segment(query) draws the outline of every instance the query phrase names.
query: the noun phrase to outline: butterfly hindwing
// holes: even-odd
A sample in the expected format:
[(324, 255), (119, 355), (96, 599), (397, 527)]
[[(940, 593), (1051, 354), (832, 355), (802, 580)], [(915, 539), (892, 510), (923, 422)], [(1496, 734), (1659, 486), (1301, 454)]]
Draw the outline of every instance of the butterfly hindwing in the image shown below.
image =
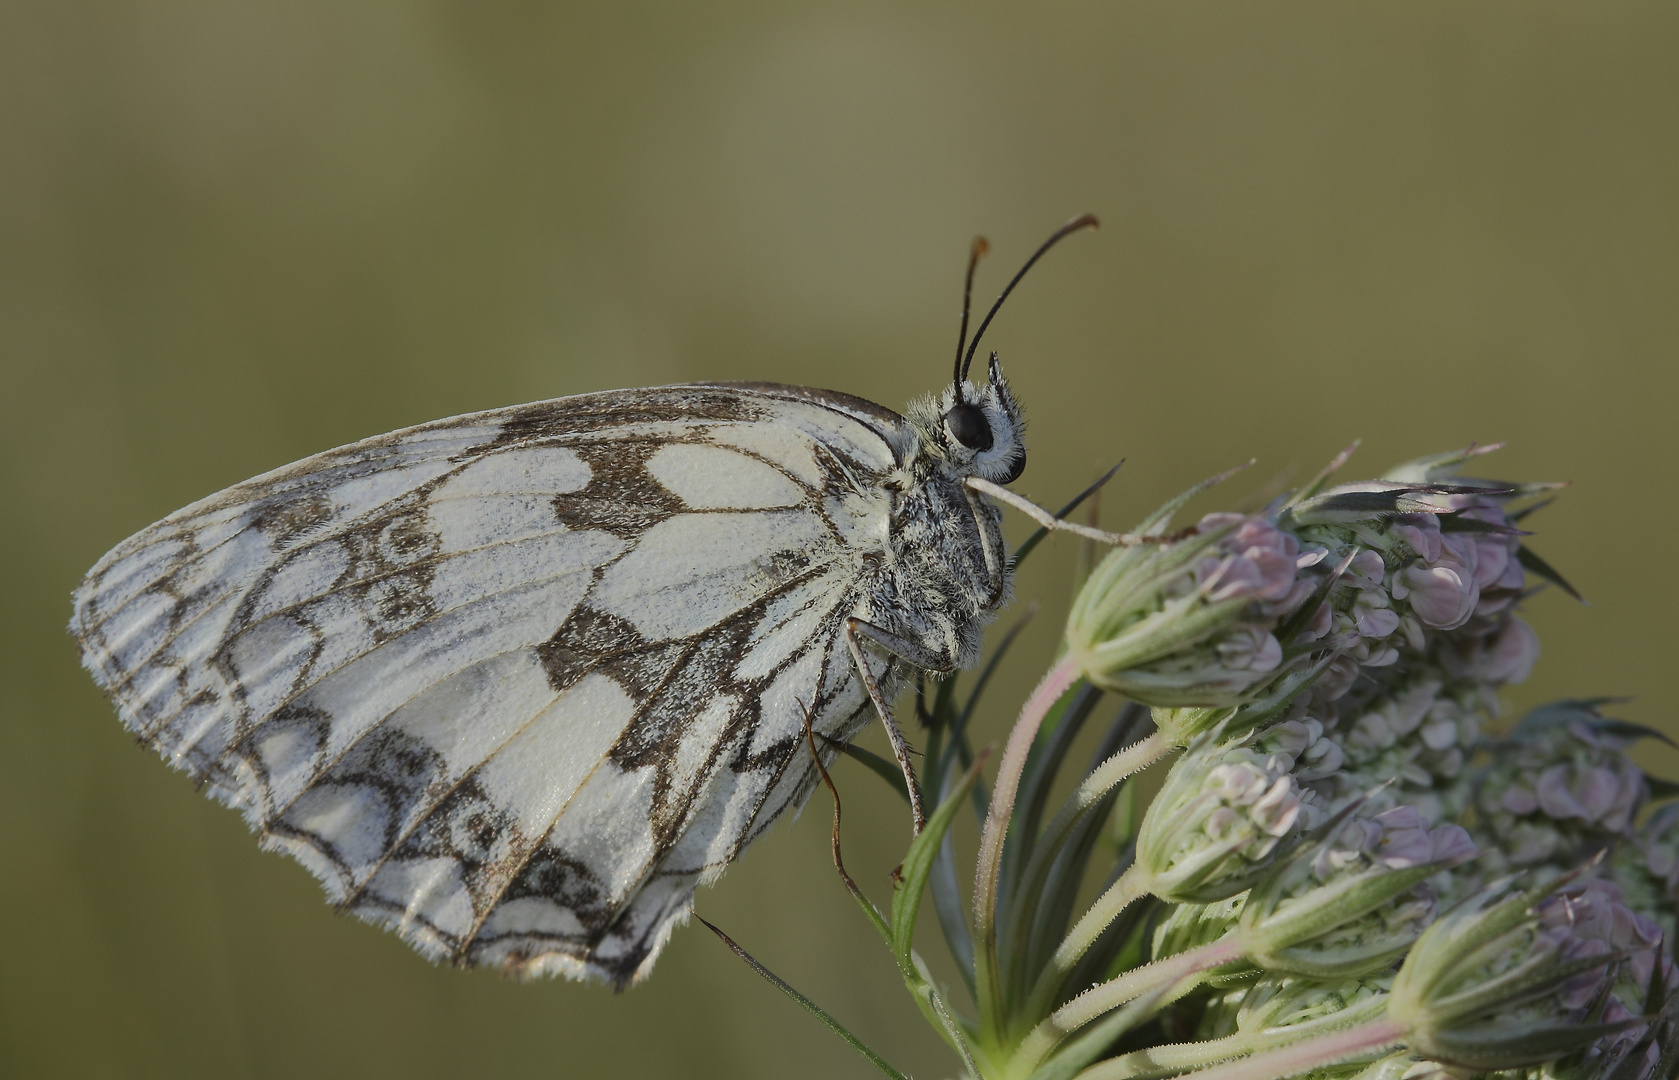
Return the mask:
[(298, 857), (346, 910), (390, 926), (432, 957), (626, 981), (646, 968), (700, 881), (715, 874), (811, 785), (800, 703), (827, 735), (848, 739), (864, 720), (867, 701), (839, 636), (885, 543), (887, 505), (878, 481), (894, 464), (890, 413), (850, 398), (747, 386), (662, 388), (572, 398), (446, 420), (330, 451), (219, 493), (142, 530), (101, 560), (78, 589), (73, 626), (87, 664), (137, 736), (244, 813), (267, 845)]

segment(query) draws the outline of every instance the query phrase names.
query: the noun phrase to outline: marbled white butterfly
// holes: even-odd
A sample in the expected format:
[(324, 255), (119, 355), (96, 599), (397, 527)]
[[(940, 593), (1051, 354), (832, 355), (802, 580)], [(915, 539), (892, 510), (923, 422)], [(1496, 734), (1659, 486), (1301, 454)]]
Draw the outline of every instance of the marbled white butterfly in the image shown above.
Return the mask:
[[(913, 671), (947, 673), (976, 662), (983, 627), (1010, 598), (1010, 571), (994, 496), (1025, 467), (1022, 417), (993, 352), (984, 386), (967, 382), (967, 369), (996, 305), (968, 343), (966, 300), (953, 382), (901, 414), (847, 394), (767, 383), (701, 384), (589, 394), (440, 420), (326, 452), (210, 495), (132, 536), (102, 558), (77, 589), (71, 626), (87, 666), (138, 738), (245, 816), (265, 848), (289, 853), (316, 875), (338, 908), (392, 929), (430, 958), (626, 984), (646, 973), (701, 882), (709, 881), (814, 786), (803, 710), (831, 753), (879, 712), (914, 793), (908, 752), (887, 705)], [(1061, 236), (1096, 222), (1086, 215), (1056, 231), (998, 298)]]

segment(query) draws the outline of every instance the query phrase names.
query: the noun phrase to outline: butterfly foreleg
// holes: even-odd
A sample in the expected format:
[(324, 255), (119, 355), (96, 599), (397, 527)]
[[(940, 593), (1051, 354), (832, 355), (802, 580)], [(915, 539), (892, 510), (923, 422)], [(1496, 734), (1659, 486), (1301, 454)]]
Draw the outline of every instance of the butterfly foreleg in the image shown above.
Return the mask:
[(990, 591), (984, 606), (988, 609), (995, 609), (1002, 601), (1008, 586), (1006, 558), (1000, 547), (998, 535), (993, 528), (988, 528), (984, 507), (973, 489), (965, 485), (962, 490), (974, 519), (986, 568), (987, 585)]
[(910, 755), (911, 750), (864, 656), (860, 638), (866, 637), (889, 652), (923, 670), (946, 672), (956, 668), (952, 658), (932, 653), (910, 640), (855, 617), (846, 619), (844, 633), (845, 641), (871, 701), (881, 719), (896, 758), (903, 772), (911, 804), (914, 834), (918, 836), (927, 821), (920, 788)]

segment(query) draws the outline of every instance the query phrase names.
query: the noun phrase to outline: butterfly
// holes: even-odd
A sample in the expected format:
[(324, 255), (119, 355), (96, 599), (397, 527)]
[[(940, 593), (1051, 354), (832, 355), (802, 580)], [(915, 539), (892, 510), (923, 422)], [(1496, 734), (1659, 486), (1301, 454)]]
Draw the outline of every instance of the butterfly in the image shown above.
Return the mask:
[(337, 908), (390, 929), (433, 960), (627, 984), (642, 978), (705, 884), (815, 786), (807, 721), (830, 756), (878, 713), (903, 766), (918, 828), (925, 819), (908, 749), (889, 704), (913, 673), (951, 673), (977, 661), (983, 628), (1010, 599), (1010, 571), (995, 497), (1026, 465), (1022, 415), (993, 351), (983, 385), (966, 377), (983, 330), (1028, 268), (1060, 238), (1096, 222), (1089, 214), (1065, 224), (1025, 263), (968, 342), (968, 301), (983, 240), (970, 253), (954, 379), (942, 392), (898, 413), (849, 394), (769, 383), (699, 384), (596, 393), (453, 417), (333, 449), (210, 495), (139, 532), (102, 557), (76, 589), (71, 627), (86, 666), (137, 738), (246, 818), (265, 848), (289, 854), (317, 876)]

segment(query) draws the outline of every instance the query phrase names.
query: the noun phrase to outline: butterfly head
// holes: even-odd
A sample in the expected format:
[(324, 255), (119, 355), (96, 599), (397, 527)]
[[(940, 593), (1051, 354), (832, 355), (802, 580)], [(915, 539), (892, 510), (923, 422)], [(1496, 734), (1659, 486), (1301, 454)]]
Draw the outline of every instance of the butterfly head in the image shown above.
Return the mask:
[(1019, 407), (1002, 375), (996, 352), (990, 353), (987, 384), (979, 387), (968, 381), (968, 372), (981, 338), (1009, 294), (1038, 259), (1065, 236), (1097, 225), (1095, 215), (1083, 214), (1067, 222), (1047, 239), (1017, 272), (993, 304), (970, 341), (967, 333), (976, 265), (989, 248), (983, 237), (976, 238), (971, 248), (964, 285), (962, 315), (951, 385), (937, 402), (924, 410), (912, 410), (911, 421), (942, 450), (942, 457), (962, 475), (975, 475), (996, 483), (1009, 484), (1022, 474), (1026, 461), (1024, 426)]
[(997, 483), (1009, 484), (1020, 476), (1026, 464), (1023, 418), (1019, 406), (1002, 374), (997, 355), (992, 352), (988, 367), (988, 381), (980, 387), (965, 380), (946, 389), (938, 402), (933, 433), (942, 448), (944, 458), (962, 474), (979, 476)]

